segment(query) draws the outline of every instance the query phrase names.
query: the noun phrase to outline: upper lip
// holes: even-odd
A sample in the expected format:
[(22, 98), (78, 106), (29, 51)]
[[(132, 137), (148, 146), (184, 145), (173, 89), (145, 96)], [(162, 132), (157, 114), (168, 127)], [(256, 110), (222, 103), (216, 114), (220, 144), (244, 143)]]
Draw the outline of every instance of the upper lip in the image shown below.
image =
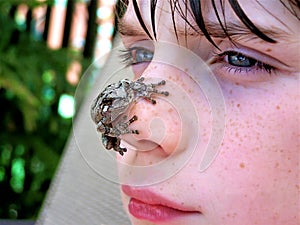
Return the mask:
[(177, 202), (163, 197), (147, 189), (136, 188), (126, 185), (122, 185), (122, 189), (123, 193), (132, 198), (134, 198), (143, 202), (150, 205), (159, 205), (167, 207), (186, 212), (193, 212), (202, 213), (190, 206), (186, 205), (182, 203), (181, 204)]

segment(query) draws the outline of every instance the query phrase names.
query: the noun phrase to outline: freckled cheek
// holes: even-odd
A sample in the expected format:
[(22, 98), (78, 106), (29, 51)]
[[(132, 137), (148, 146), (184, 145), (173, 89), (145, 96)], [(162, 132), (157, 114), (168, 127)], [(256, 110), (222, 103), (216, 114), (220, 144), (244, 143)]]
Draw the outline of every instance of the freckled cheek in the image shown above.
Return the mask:
[[(227, 112), (226, 131), (223, 144), (230, 146), (235, 149), (243, 149), (242, 153), (251, 152), (255, 153), (259, 151), (269, 153), (271, 158), (275, 151), (293, 149), (299, 142), (299, 135), (300, 131), (299, 126), (299, 91), (292, 79), (292, 85), (288, 84), (283, 85), (277, 83), (266, 85), (262, 88), (255, 89), (250, 87), (232, 86), (228, 89), (225, 88), (224, 95), (226, 100)], [(292, 87), (286, 90), (288, 85)]]
[[(227, 98), (227, 117), (226, 130), (220, 152), (218, 156), (210, 168), (211, 176), (216, 176), (221, 188), (216, 194), (220, 198), (220, 202), (224, 202), (224, 207), (227, 205), (234, 205), (242, 210), (236, 210), (241, 214), (245, 208), (253, 211), (253, 215), (258, 212), (254, 210), (266, 206), (271, 210), (275, 207), (294, 202), (288, 196), (295, 196), (299, 191), (295, 187), (299, 186), (299, 155), (300, 143), (299, 114), (299, 110), (296, 105), (300, 103), (285, 99), (280, 99), (285, 94), (279, 93), (277, 97), (272, 95), (256, 95), (252, 93), (251, 99), (245, 99), (246, 93), (243, 94), (234, 93), (240, 98)], [(224, 199), (222, 188), (227, 187), (229, 192), (226, 196), (232, 195)], [(253, 205), (248, 205), (254, 199)]]

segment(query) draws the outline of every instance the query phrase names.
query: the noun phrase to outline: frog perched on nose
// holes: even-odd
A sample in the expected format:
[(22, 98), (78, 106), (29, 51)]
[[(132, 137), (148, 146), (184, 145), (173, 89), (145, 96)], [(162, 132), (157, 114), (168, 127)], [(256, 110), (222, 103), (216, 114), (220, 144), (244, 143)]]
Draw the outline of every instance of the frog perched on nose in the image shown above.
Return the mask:
[(128, 126), (139, 118), (135, 115), (128, 120), (126, 114), (130, 106), (140, 98), (145, 99), (156, 105), (156, 101), (152, 97), (153, 94), (168, 96), (170, 94), (165, 91), (160, 91), (155, 88), (166, 84), (165, 80), (155, 83), (146, 84), (143, 77), (142, 77), (135, 81), (129, 81), (127, 78), (115, 83), (108, 85), (97, 97), (94, 101), (91, 107), (91, 117), (97, 126), (97, 131), (102, 134), (102, 143), (107, 150), (113, 149), (123, 156), (127, 149), (120, 146), (121, 138), (120, 140), (120, 135), (129, 133), (138, 134), (138, 130), (130, 130)]

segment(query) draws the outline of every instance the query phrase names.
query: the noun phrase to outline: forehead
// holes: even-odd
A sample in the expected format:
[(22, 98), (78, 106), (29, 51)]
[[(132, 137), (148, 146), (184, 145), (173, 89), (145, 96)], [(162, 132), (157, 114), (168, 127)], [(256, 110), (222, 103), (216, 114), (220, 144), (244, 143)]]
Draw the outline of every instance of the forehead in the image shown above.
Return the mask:
[[(290, 12), (293, 11), (299, 14), (299, 9), (293, 8), (292, 11), (287, 2), (289, 1), (269, 0), (239, 0), (238, 2), (249, 19), (257, 26), (262, 28), (262, 30), (279, 30), (283, 34), (300, 33), (299, 20)], [(174, 25), (173, 19), (174, 20), (178, 28), (184, 27), (186, 30), (186, 22), (178, 12), (178, 9), (182, 14), (186, 14), (187, 20), (196, 27), (195, 24), (194, 17), (191, 12), (190, 3), (183, 0), (176, 1), (172, 0), (167, 1), (163, 0), (158, 0), (156, 7), (151, 9), (151, 0), (138, 0), (137, 3), (143, 19), (149, 31), (151, 32), (153, 27), (153, 22), (152, 18), (155, 14), (155, 28), (159, 30), (159, 28), (164, 29), (172, 29)], [(218, 13), (219, 13), (219, 18), (223, 23), (225, 18), (226, 22), (234, 22), (243, 25), (231, 7), (228, 1), (224, 1), (223, 6), (219, 5), (221, 1), (215, 1), (201, 0), (201, 10), (205, 21), (209, 21), (218, 24), (218, 19), (214, 10), (212, 2), (214, 2)], [(129, 5), (124, 17), (122, 20), (122, 24), (126, 24), (135, 29), (135, 35), (139, 32), (144, 33), (135, 14), (135, 11), (131, 0), (129, 1)], [(172, 11), (174, 11), (174, 6), (176, 6), (174, 15), (172, 15)]]

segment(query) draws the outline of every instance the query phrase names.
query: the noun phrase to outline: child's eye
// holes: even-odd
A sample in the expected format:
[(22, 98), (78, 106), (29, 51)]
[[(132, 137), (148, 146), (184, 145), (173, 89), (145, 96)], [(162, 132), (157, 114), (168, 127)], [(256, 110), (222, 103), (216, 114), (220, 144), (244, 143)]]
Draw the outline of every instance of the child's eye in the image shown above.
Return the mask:
[(224, 61), (228, 62), (231, 66), (249, 68), (262, 70), (262, 69), (270, 73), (273, 68), (273, 67), (256, 59), (249, 57), (241, 53), (233, 51), (227, 51), (225, 52), (217, 55), (222, 58), (223, 58)]
[[(217, 55), (216, 53), (213, 63), (217, 63), (220, 66), (216, 73), (222, 73), (220, 74), (233, 79), (238, 78), (247, 81), (252, 81), (263, 80), (269, 77), (276, 70), (275, 67), (251, 57), (247, 56), (242, 53), (234, 51), (226, 51)], [(224, 69), (226, 70), (224, 73)]]
[(150, 62), (153, 58), (153, 52), (145, 48), (141, 47), (132, 47), (130, 48), (122, 51), (122, 52), (120, 56), (124, 64), (127, 66), (133, 65), (146, 62)]
[(242, 54), (235, 52), (228, 52), (227, 55), (227, 60), (229, 64), (233, 66), (244, 67), (250, 67), (255, 66), (255, 65), (257, 62), (257, 60), (250, 58)]

